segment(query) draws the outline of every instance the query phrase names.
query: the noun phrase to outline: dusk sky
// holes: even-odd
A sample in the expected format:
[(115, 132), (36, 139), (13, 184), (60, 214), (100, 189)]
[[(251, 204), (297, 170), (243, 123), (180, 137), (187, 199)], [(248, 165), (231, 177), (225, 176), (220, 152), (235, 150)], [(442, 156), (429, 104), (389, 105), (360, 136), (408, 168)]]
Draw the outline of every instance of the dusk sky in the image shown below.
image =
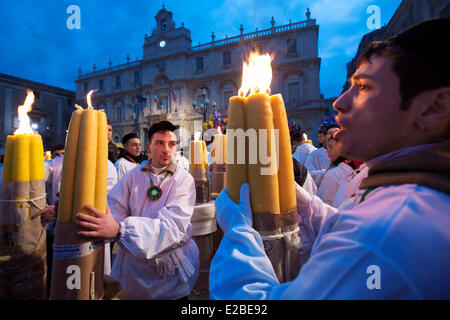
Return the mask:
[[(7, 1), (3, 0), (0, 4), (0, 72), (11, 75), (75, 91), (75, 81), (80, 67), (84, 73), (92, 71), (94, 63), (98, 69), (106, 68), (110, 58), (114, 66), (126, 62), (127, 53), (132, 60), (142, 59), (143, 51), (144, 34), (150, 34), (155, 26), (155, 14), (165, 5), (166, 9), (172, 12), (177, 28), (182, 24), (191, 31), (192, 45), (210, 42), (213, 30), (217, 40), (238, 35), (240, 24), (244, 25), (244, 33), (270, 28), (270, 19), (274, 17), (276, 26), (306, 20), (305, 11), (310, 8), (311, 16), (319, 26), (319, 55), (322, 59), (320, 77), (321, 90), (325, 98), (339, 96), (346, 78), (346, 65), (354, 56), (363, 35), (371, 31), (366, 24), (371, 14), (366, 11), (371, 4), (380, 7), (381, 27), (388, 22), (401, 2), (397, 0), (287, 0), (280, 1), (268, 0), (216, 0), (212, 1), (148, 0), (107, 1), (103, 0), (27, 0)], [(71, 14), (65, 13), (70, 5), (78, 5), (81, 11), (81, 30), (68, 30), (66, 23)]]

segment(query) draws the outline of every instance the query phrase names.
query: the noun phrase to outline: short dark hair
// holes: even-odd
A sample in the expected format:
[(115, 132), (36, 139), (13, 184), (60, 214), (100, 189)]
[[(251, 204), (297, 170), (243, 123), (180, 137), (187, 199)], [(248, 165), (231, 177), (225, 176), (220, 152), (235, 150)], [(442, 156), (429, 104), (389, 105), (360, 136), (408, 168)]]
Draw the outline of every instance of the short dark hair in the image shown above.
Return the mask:
[(293, 141), (300, 141), (300, 142), (304, 141), (304, 137), (301, 131), (295, 131), (291, 133), (292, 142)]
[(136, 133), (129, 133), (125, 135), (124, 135), (122, 139), (122, 145), (125, 145), (126, 144), (128, 140), (135, 138), (139, 138), (138, 137)]
[(450, 42), (447, 35), (450, 34), (450, 18), (428, 20), (416, 25), (397, 35), (387, 40), (372, 42), (358, 60), (357, 67), (364, 63), (368, 63), (373, 55), (390, 58), (393, 60), (392, 70), (399, 77), (401, 98), (402, 98), (401, 110), (405, 111), (408, 109), (411, 102), (417, 95), (425, 91), (450, 86), (450, 65), (448, 57), (448, 53), (450, 50)]
[(56, 151), (59, 150), (63, 150), (65, 149), (65, 145), (63, 144), (55, 144), (57, 145), (53, 145), (50, 149), (50, 150), (52, 154)]
[(151, 126), (148, 132), (148, 138), (150, 143), (152, 138), (152, 137), (155, 133), (160, 132), (164, 132), (169, 131), (173, 132), (178, 129), (178, 126), (173, 125), (171, 122), (167, 121), (163, 121), (156, 123)]

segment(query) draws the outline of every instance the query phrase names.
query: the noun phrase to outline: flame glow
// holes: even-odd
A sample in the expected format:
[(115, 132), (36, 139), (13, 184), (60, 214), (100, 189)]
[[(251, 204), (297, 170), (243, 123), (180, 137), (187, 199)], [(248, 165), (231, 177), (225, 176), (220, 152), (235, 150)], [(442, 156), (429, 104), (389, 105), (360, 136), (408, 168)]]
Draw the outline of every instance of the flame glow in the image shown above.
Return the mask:
[(221, 134), (222, 134), (222, 131), (220, 126), (218, 126), (217, 130), (218, 128), (218, 133)]
[(252, 52), (249, 58), (248, 63), (244, 62), (243, 67), (242, 84), (239, 90), (239, 96), (246, 96), (255, 93), (261, 92), (270, 94), (270, 86), (272, 79), (272, 73), (271, 64), (272, 58), (268, 53), (261, 55), (256, 52)]
[(304, 133), (303, 134), (304, 141), (307, 141), (308, 139), (307, 135), (308, 134)]
[(90, 90), (88, 94), (87, 93), (87, 98), (88, 110), (92, 110), (93, 109), (91, 101), (91, 95), (98, 90)]
[(194, 140), (196, 141), (200, 140), (201, 132), (195, 132), (194, 135)]
[(23, 105), (19, 106), (18, 109), (19, 128), (14, 132), (14, 135), (21, 134), (30, 134), (30, 135), (34, 134), (33, 130), (31, 127), (30, 119), (27, 114), (29, 112), (32, 110), (32, 105), (34, 102), (35, 97), (33, 91), (29, 90), (27, 90), (27, 96)]

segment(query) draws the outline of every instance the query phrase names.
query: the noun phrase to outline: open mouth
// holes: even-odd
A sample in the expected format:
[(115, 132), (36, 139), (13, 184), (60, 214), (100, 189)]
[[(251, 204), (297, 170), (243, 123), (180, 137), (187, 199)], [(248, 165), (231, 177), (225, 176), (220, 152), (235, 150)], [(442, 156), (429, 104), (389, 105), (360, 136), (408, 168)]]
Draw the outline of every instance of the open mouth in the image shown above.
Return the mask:
[(335, 130), (334, 137), (338, 140), (346, 131), (346, 129), (343, 124), (341, 119), (337, 116), (335, 118), (336, 123), (341, 127), (336, 132)]

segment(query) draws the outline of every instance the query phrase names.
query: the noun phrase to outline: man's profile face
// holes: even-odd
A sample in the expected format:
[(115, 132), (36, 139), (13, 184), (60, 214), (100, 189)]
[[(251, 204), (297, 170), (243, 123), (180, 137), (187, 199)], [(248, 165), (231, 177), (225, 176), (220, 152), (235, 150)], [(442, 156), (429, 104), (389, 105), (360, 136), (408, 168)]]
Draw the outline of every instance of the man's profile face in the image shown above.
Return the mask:
[(318, 138), (320, 145), (321, 143), (323, 146), (326, 141), (326, 136), (323, 132), (319, 132), (318, 134)]
[(131, 138), (133, 139), (129, 139), (123, 146), (126, 151), (134, 156), (139, 156), (141, 152), (141, 143), (139, 138)]
[(408, 118), (408, 113), (400, 110), (401, 100), (399, 79), (392, 69), (393, 60), (383, 57), (372, 56), (369, 63), (362, 63), (351, 78), (351, 87), (336, 100), (333, 106), (338, 113), (335, 120), (342, 127), (333, 135), (339, 142), (340, 149), (343, 156), (352, 159), (366, 161), (381, 155), (404, 147), (411, 124)]
[(147, 151), (151, 154), (152, 160), (152, 165), (156, 167), (164, 167), (170, 164), (177, 147), (177, 138), (175, 134), (171, 131), (166, 131), (162, 132), (155, 132), (151, 138), (151, 141), (146, 144)]
[(111, 125), (107, 125), (108, 133), (108, 141), (111, 142), (112, 140), (112, 134), (113, 130), (112, 132), (112, 127)]

